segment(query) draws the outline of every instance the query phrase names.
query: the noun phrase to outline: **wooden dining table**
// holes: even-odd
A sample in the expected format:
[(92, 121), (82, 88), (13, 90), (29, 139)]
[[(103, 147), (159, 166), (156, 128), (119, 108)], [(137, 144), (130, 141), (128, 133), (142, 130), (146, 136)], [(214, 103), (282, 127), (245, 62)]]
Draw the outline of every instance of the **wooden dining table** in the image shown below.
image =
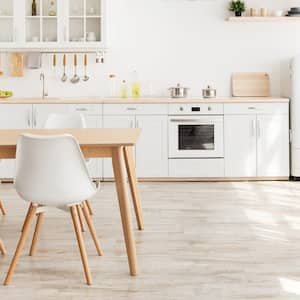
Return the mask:
[(82, 152), (85, 158), (112, 158), (113, 167), (116, 187), (125, 242), (130, 272), (132, 276), (137, 275), (137, 268), (136, 247), (131, 220), (126, 177), (128, 178), (133, 204), (139, 230), (143, 230), (144, 228), (139, 188), (135, 171), (134, 156), (134, 148), (140, 135), (141, 129), (109, 129), (87, 128), (81, 129), (0, 129), (0, 159), (12, 159), (16, 157), (16, 148), (18, 137), (22, 134), (27, 133), (39, 135), (51, 135), (70, 134), (75, 137), (79, 144)]

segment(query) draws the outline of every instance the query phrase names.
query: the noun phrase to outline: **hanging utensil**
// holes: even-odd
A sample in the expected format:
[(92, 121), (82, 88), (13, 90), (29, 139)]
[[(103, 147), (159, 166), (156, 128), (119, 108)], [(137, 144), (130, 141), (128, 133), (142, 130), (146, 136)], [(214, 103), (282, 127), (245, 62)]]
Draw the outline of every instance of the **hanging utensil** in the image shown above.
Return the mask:
[(87, 81), (89, 80), (89, 76), (87, 76), (87, 66), (88, 62), (87, 58), (87, 54), (85, 54), (84, 57), (84, 74), (83, 81)]
[(57, 63), (56, 56), (56, 54), (54, 54), (53, 57), (53, 67), (55, 68)]
[(62, 82), (66, 82), (68, 78), (66, 74), (66, 54), (64, 54), (63, 59), (63, 68), (64, 72), (61, 79)]
[(71, 83), (75, 84), (79, 82), (80, 81), (80, 77), (77, 74), (77, 54), (74, 54), (74, 75), (71, 79), (71, 81), (70, 79)]

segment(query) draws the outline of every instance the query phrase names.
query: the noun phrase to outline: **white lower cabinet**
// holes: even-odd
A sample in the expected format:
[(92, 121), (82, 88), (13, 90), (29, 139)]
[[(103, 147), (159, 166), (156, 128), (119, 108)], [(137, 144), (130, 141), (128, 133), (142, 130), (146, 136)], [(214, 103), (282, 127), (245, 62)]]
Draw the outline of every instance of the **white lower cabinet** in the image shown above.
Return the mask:
[[(121, 115), (113, 116), (115, 115), (110, 115), (108, 116), (104, 116), (103, 119), (103, 127), (106, 128), (134, 128), (135, 126), (135, 116)], [(112, 165), (112, 161), (110, 158), (106, 158), (104, 159), (103, 160), (103, 177), (106, 178), (112, 178), (114, 177)]]
[(224, 117), (224, 137), (225, 173), (225, 177), (252, 177), (256, 176), (256, 115), (232, 115)]
[(50, 114), (59, 113), (66, 113), (67, 111), (67, 105), (63, 104), (34, 104), (33, 106), (32, 127), (35, 128), (44, 128), (47, 120)]
[[(103, 120), (103, 126), (106, 128), (142, 128), (141, 135), (136, 146), (136, 151), (135, 156), (136, 160), (137, 176), (147, 178), (164, 177), (168, 177), (168, 171), (167, 132), (167, 116), (161, 115), (104, 115)], [(104, 178), (113, 178), (113, 173), (111, 159), (104, 159)]]
[(142, 132), (137, 144), (136, 149), (136, 156), (137, 176), (140, 177), (168, 177), (168, 165), (167, 136), (167, 116), (150, 116), (136, 116), (136, 127), (141, 128)]
[[(1, 104), (0, 115), (0, 129), (26, 129), (31, 128), (32, 124), (32, 104)], [(14, 177), (15, 173), (15, 160), (11, 159), (6, 159), (4, 160), (0, 160), (0, 178), (5, 179), (9, 179)]]
[(257, 177), (289, 176), (289, 119), (288, 115), (258, 115), (257, 118)]
[[(224, 131), (225, 155), (225, 177), (289, 177), (289, 126), (288, 103), (282, 103), (276, 104), (264, 104), (258, 107), (254, 104), (242, 105), (240, 111), (238, 105), (230, 104), (227, 109), (228, 114), (226, 114), (226, 106), (225, 104)], [(248, 105), (249, 113), (245, 114)]]

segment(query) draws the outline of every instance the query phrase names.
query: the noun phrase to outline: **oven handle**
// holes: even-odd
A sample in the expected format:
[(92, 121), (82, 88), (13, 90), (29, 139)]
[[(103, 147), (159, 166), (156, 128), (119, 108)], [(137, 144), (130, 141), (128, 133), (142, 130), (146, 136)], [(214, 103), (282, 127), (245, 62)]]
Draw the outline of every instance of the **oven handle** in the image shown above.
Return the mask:
[[(206, 123), (208, 122), (207, 118), (206, 120), (202, 119), (203, 120), (199, 119), (170, 119), (171, 122), (183, 122), (187, 123), (187, 122), (189, 123), (193, 122), (193, 123), (197, 122), (201, 123), (202, 122)], [(214, 121), (213, 119), (209, 119), (210, 124), (213, 120)]]

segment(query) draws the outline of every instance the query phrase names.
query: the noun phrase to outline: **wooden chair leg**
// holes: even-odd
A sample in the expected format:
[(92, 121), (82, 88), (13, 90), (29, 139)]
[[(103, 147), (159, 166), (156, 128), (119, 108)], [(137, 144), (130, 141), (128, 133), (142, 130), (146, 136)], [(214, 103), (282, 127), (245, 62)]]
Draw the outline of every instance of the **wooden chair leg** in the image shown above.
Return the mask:
[(24, 220), (24, 222), (22, 226), (21, 232), (23, 232), (25, 225), (25, 223), (28, 218), (29, 213), (32, 207), (32, 203), (30, 203), (28, 208), (26, 216)]
[(24, 228), (17, 246), (14, 256), (12, 260), (7, 274), (4, 283), (4, 285), (9, 285), (17, 263), (20, 255), (25, 243), (26, 239), (28, 235), (30, 226), (35, 215), (37, 207), (37, 205), (33, 204), (32, 205), (24, 223)]
[(84, 222), (83, 220), (83, 216), (82, 209), (80, 205), (77, 205), (76, 207), (79, 220), (80, 226), (82, 232), (85, 232)]
[(79, 248), (82, 262), (86, 279), (88, 285), (91, 285), (92, 283), (92, 279), (90, 271), (88, 264), (87, 256), (83, 240), (79, 222), (77, 213), (78, 209), (76, 207), (77, 205), (73, 206), (71, 206), (70, 209), (71, 214), (75, 232)]
[(95, 229), (90, 216), (88, 209), (88, 207), (85, 201), (82, 203), (83, 207), (82, 208), (83, 214), (87, 223), (88, 227), (92, 237), (97, 250), (98, 255), (101, 256), (103, 255), (102, 250), (99, 242), (97, 236)]
[(89, 214), (92, 215), (94, 214), (93, 211), (90, 201), (91, 200), (85, 200), (84, 202), (86, 205), (88, 209)]
[(6, 215), (6, 210), (4, 205), (2, 201), (0, 199), (0, 209), (3, 215)]
[(3, 242), (0, 238), (0, 252), (3, 256), (4, 255), (6, 254), (6, 250)]
[(29, 252), (29, 256), (33, 256), (35, 252), (36, 245), (40, 231), (44, 214), (43, 212), (39, 213), (38, 212), (37, 219), (35, 229), (33, 236), (33, 237), (30, 250)]

